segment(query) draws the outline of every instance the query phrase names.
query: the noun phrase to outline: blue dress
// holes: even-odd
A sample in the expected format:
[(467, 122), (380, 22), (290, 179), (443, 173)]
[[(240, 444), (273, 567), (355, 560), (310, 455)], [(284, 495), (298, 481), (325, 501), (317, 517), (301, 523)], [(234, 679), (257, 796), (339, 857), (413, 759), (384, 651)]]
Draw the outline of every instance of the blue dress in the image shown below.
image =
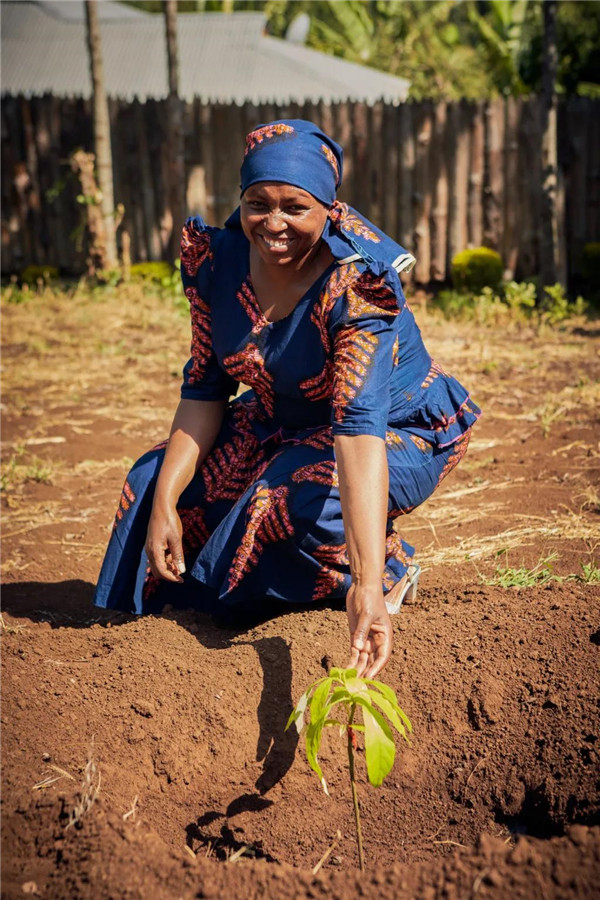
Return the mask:
[(166, 603), (194, 607), (236, 622), (280, 604), (312, 604), (343, 600), (351, 583), (334, 452), (334, 435), (376, 435), (385, 441), (389, 467), (388, 531), (383, 586), (386, 592), (405, 574), (414, 550), (393, 529), (394, 520), (422, 503), (464, 455), (472, 426), (480, 414), (463, 387), (430, 358), (393, 266), (381, 261), (358, 259), (351, 244), (344, 248), (344, 226), (368, 236), (370, 224), (343, 208), (336, 221), (336, 240), (329, 243), (337, 259), (311, 287), (288, 316), (274, 323), (266, 320), (257, 302), (249, 272), (249, 245), (235, 214), (222, 229), (206, 226), (199, 217), (188, 221), (183, 233), (181, 261), (184, 290), (190, 304), (192, 327), (191, 358), (185, 366), (181, 397), (193, 400), (229, 400), (242, 384), (251, 388), (230, 402), (216, 443), (179, 501), (186, 569), (183, 585), (159, 581), (150, 572), (144, 546), (154, 489), (167, 442), (143, 455), (127, 476), (95, 596), (96, 605), (138, 613), (157, 611)]

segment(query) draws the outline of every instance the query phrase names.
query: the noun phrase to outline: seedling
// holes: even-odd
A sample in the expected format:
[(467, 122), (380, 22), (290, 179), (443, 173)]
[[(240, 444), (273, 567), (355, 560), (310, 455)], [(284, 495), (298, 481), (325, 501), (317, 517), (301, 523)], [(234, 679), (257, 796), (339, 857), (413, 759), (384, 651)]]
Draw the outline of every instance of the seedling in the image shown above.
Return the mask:
[[(294, 723), (300, 735), (305, 724), (304, 713), (308, 710), (310, 718), (305, 735), (307, 757), (309, 764), (320, 780), (325, 793), (330, 795), (318, 758), (324, 727), (338, 727), (341, 735), (346, 731), (349, 772), (356, 825), (360, 868), (364, 871), (364, 860), (360, 814), (355, 775), (354, 751), (358, 747), (356, 732), (364, 733), (364, 745), (368, 779), (373, 786), (380, 786), (392, 768), (395, 756), (395, 746), (393, 733), (389, 723), (408, 741), (407, 733), (412, 731), (411, 723), (398, 704), (394, 691), (386, 685), (378, 681), (357, 677), (357, 669), (342, 669), (333, 667), (328, 676), (315, 681), (302, 696), (289, 718), (286, 730)], [(332, 716), (335, 707), (342, 708), (346, 716), (346, 722)], [(354, 722), (358, 706), (362, 714), (362, 723)]]

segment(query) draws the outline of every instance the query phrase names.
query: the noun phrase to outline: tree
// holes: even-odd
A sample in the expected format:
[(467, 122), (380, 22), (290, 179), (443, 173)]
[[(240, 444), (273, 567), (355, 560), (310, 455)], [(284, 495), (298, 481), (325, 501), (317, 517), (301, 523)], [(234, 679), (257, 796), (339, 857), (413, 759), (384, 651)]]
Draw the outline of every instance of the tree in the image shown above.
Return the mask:
[(179, 81), (177, 39), (177, 0), (166, 0), (164, 7), (168, 69), (168, 83), (169, 91), (167, 101), (167, 139), (169, 150), (169, 197), (172, 220), (169, 251), (172, 260), (179, 255), (179, 235), (186, 216), (186, 182), (183, 133), (183, 114), (182, 105), (179, 95)]
[(557, 207), (558, 170), (557, 153), (557, 106), (556, 79), (558, 55), (557, 51), (556, 24), (557, 0), (544, 0), (544, 46), (542, 76), (542, 177), (543, 181), (541, 241), (540, 248), (541, 276), (543, 285), (554, 285), (559, 278), (562, 283), (566, 283), (566, 273), (560, 271), (562, 263), (559, 244), (559, 233)]
[(101, 38), (97, 10), (97, 0), (86, 0), (85, 4), (87, 41), (88, 45), (92, 86), (94, 137), (94, 145), (97, 175), (100, 191), (100, 205), (104, 230), (103, 240), (104, 252), (100, 254), (103, 268), (114, 268), (117, 264), (114, 209), (113, 178), (110, 126), (107, 97), (105, 89), (101, 45)]

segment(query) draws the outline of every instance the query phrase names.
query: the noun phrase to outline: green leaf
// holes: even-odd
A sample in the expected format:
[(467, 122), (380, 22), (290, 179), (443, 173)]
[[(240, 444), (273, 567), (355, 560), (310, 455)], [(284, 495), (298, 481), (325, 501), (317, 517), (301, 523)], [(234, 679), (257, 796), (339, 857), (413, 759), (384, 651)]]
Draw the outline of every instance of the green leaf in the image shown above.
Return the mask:
[(324, 725), (325, 719), (323, 718), (315, 722), (311, 721), (306, 730), (306, 753), (309, 764), (320, 780), (325, 793), (329, 794), (325, 779), (317, 757)]
[(333, 678), (329, 677), (323, 680), (315, 689), (310, 702), (310, 715), (311, 723), (325, 717), (327, 709), (327, 699), (331, 690), (333, 682)]
[(313, 689), (312, 685), (301, 697), (296, 706), (292, 711), (285, 727), (285, 731), (288, 730), (292, 723), (295, 723), (299, 735), (301, 733), (304, 723), (304, 713), (307, 707), (310, 694)]
[(406, 728), (404, 723), (400, 717), (399, 712), (402, 712), (396, 703), (394, 704), (387, 698), (373, 690), (369, 693), (372, 700), (382, 711), (401, 735), (407, 740)]
[(329, 672), (329, 677), (330, 677), (345, 684), (345, 677), (349, 675), (352, 676), (357, 676), (357, 669), (344, 669), (337, 667), (332, 667)]
[(412, 725), (408, 717), (400, 707), (395, 692), (387, 685), (381, 682), (371, 679), (363, 679), (366, 683), (378, 689), (385, 698), (391, 703), (403, 722), (408, 732), (412, 732)]
[(362, 697), (356, 696), (356, 702), (363, 707), (363, 717), (365, 729), (365, 753), (368, 777), (371, 784), (376, 787), (381, 784), (392, 768), (395, 756), (395, 746), (391, 730), (381, 713), (365, 704)]

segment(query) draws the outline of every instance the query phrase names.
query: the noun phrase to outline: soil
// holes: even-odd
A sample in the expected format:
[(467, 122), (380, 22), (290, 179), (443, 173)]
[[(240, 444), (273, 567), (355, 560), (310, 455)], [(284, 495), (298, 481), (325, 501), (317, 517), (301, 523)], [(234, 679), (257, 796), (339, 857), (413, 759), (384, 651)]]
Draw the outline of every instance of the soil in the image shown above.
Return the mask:
[[(490, 327), (445, 322), (417, 301), (417, 314), (433, 356), (467, 383), (484, 411), (465, 460), (426, 504), (399, 522), (399, 530), (415, 547), (424, 571), (419, 596), (395, 618), (395, 652), (383, 676), (414, 724), (410, 745), (399, 745), (393, 772), (378, 790), (368, 785), (360, 750), (358, 768), (367, 871), (359, 873), (344, 742), (331, 728), (320, 756), (332, 796), (325, 796), (295, 733), (283, 731), (291, 708), (309, 682), (347, 659), (347, 628), (343, 611), (323, 609), (290, 613), (242, 632), (224, 631), (195, 611), (164, 610), (162, 615), (138, 618), (96, 610), (90, 600), (128, 463), (165, 436), (178, 393), (179, 371), (187, 349), (187, 324), (168, 299), (123, 289), (55, 297), (48, 292), (4, 309), (2, 725), (3, 761), (3, 898), (216, 898), (385, 898), (472, 898), (590, 898), (600, 882), (599, 666), (600, 627), (597, 547), (600, 543), (600, 349), (595, 324), (580, 322), (558, 329), (503, 323)], [(554, 579), (529, 587), (489, 585), (500, 568), (530, 569), (551, 567)], [(310, 871), (334, 841), (334, 848), (317, 875)]]

